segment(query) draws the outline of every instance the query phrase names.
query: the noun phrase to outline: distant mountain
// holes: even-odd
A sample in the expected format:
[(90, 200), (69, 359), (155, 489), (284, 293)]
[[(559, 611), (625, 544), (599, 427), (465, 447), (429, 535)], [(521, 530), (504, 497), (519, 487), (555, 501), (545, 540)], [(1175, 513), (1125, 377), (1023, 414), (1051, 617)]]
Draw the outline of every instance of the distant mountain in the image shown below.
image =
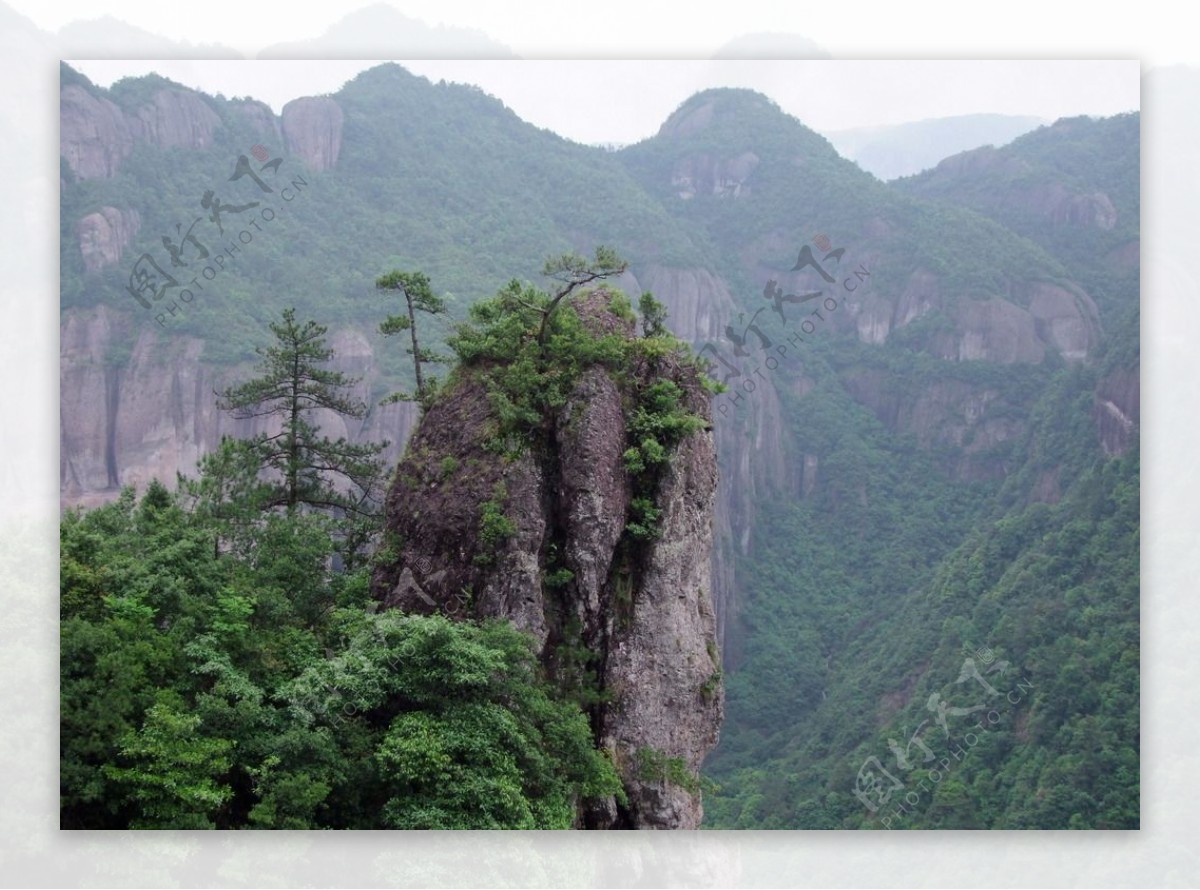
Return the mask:
[(1045, 248), (1059, 258), (1105, 310), (1117, 303), (1128, 305), (1127, 293), (1136, 292), (1140, 225), (1140, 114), (1130, 113), (1102, 119), (1083, 117), (1063, 119), (1027, 134), (1000, 148), (985, 146), (947, 158), (932, 169), (896, 183), (904, 193), (968, 208), (994, 219)]
[(377, 3), (349, 13), (331, 26), (320, 36), (304, 40), (275, 44), (262, 50), (257, 57), (264, 59), (333, 58), (391, 58), (434, 59), (457, 58), (484, 59), (513, 59), (518, 58), (509, 48), (476, 29), (448, 26), (431, 26), (401, 13), (392, 5)]
[(971, 114), (885, 126), (871, 126), (824, 132), (826, 136), (842, 156), (854, 161), (865, 170), (884, 180), (911, 175), (934, 166), (943, 159), (953, 154), (987, 145), (999, 146), (1047, 122), (1038, 117), (995, 114)]
[(772, 32), (760, 32), (736, 37), (723, 45), (713, 54), (712, 59), (831, 59), (830, 54), (815, 42), (803, 35)]
[(219, 44), (195, 44), (185, 41), (174, 41), (107, 15), (99, 18), (72, 22), (62, 27), (58, 33), (61, 58), (118, 59), (232, 59), (245, 58), (240, 52)]

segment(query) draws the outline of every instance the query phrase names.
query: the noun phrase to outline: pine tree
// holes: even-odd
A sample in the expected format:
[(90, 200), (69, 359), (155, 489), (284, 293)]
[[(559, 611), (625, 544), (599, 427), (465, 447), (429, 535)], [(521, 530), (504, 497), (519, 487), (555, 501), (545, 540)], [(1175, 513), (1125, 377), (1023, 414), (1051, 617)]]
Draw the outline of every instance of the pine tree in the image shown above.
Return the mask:
[(393, 336), (406, 330), (410, 332), (411, 345), (406, 351), (413, 356), (416, 389), (412, 394), (400, 392), (388, 397), (384, 403), (399, 401), (416, 401), (423, 407), (428, 406), (437, 389), (437, 378), (426, 379), (423, 372), (423, 365), (447, 361), (447, 357), (420, 347), (416, 312), (423, 312), (432, 316), (446, 313), (445, 301), (433, 293), (428, 277), (420, 272), (405, 272), (394, 270), (376, 279), (377, 289), (398, 291), (403, 295), (406, 305), (406, 315), (389, 315), (379, 326), (379, 332), (385, 336)]
[(561, 302), (578, 289), (599, 280), (623, 274), (629, 265), (611, 248), (599, 246), (595, 250), (594, 259), (590, 260), (576, 253), (564, 254), (547, 260), (543, 268), (543, 275), (556, 281), (560, 285), (545, 305), (540, 308), (541, 320), (538, 331), (537, 340), (540, 345), (545, 345), (550, 317)]
[(335, 354), (325, 343), (326, 327), (310, 320), (301, 325), (296, 321), (294, 309), (284, 310), (281, 322), (270, 324), (276, 344), (257, 350), (262, 359), (257, 378), (217, 393), (219, 406), (240, 419), (275, 417), (281, 421), (281, 429), (274, 434), (262, 433), (248, 441), (262, 468), (269, 471), (268, 490), (262, 504), (267, 508), (284, 507), (290, 515), (303, 506), (353, 515), (375, 514), (379, 509), (382, 462), (377, 458), (387, 443), (349, 443), (344, 437), (334, 440), (320, 435), (320, 428), (312, 421), (312, 412), (325, 408), (355, 420), (366, 417), (367, 405), (343, 394), (360, 381), (324, 367)]

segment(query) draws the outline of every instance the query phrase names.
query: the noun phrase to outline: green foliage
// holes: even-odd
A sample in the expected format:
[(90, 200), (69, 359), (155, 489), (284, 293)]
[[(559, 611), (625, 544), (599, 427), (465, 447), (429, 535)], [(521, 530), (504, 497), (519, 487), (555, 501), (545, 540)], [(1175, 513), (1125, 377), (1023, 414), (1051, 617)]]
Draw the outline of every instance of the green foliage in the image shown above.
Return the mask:
[(620, 291), (613, 291), (610, 296), (609, 307), (609, 311), (618, 318), (625, 322), (632, 323), (637, 323), (637, 315), (633, 312), (632, 304), (627, 295)]
[(475, 624), (387, 613), (370, 617), (349, 637), (346, 654), (315, 666), (290, 685), (287, 694), (294, 703), (316, 701), (326, 725), (350, 724), (376, 741), (370, 769), (382, 801), (382, 824), (392, 828), (570, 828), (580, 799), (611, 794), (620, 786), (611, 764), (593, 746), (588, 722), (575, 706), (552, 699), (541, 679), (530, 638), (503, 623)]
[(692, 433), (704, 428), (705, 422), (703, 418), (686, 410), (683, 404), (683, 390), (672, 380), (663, 379), (655, 381), (639, 392), (637, 405), (628, 424), (629, 439), (637, 444), (625, 452), (626, 465), (632, 473), (660, 467), (667, 462), (669, 454), (682, 440)]
[[(915, 271), (936, 273), (944, 303), (1008, 293), (1014, 282), (1066, 278), (1065, 268), (1043, 249), (986, 218), (954, 207), (917, 201), (878, 180), (838, 154), (829, 141), (780, 110), (769, 98), (745, 89), (713, 89), (691, 96), (664, 124), (662, 135), (622, 149), (617, 155), (631, 175), (690, 232), (735, 295), (761, 295), (763, 266), (781, 281), (795, 261), (798, 247), (824, 232), (836, 246), (847, 248), (846, 264), (855, 256), (856, 245), (870, 246), (873, 289), (901, 294)], [(735, 196), (714, 181), (690, 194), (679, 187), (675, 173), (703, 156), (727, 159), (754, 157), (754, 166)], [(796, 241), (776, 255), (745, 264), (745, 255), (761, 256), (762, 245), (777, 242), (783, 232)], [(904, 227), (904, 237), (868, 236), (882, 221)], [(707, 120), (703, 127), (683, 124), (694, 114)], [(847, 275), (852, 266), (833, 269)]]
[(335, 545), (327, 524), (310, 515), (265, 514), (242, 531), (250, 546), (213, 553), (212, 530), (234, 520), (214, 513), (181, 510), (162, 486), (154, 486), (138, 501), (130, 489), (111, 505), (63, 516), (61, 821), (64, 828), (571, 828), (580, 801), (621, 793), (612, 762), (594, 747), (587, 717), (543, 679), (531, 638), (504, 623), (475, 624), (362, 610), (367, 568), (339, 576), (324, 569)]
[(586, 711), (597, 705), (614, 701), (614, 692), (610, 689), (602, 688), (602, 663), (596, 647), (589, 645), (583, 637), (583, 628), (578, 616), (571, 614), (563, 621), (558, 633), (559, 638), (552, 648), (551, 667), (561, 693), (566, 699), (574, 702)]
[[(616, 369), (626, 354), (626, 340), (618, 333), (594, 336), (574, 311), (559, 311), (559, 305), (579, 287), (623, 270), (624, 264), (610, 249), (599, 247), (592, 262), (571, 254), (547, 260), (543, 272), (561, 284), (554, 296), (513, 280), (493, 299), (474, 304), (470, 310), (470, 320), (459, 325), (448, 343), (460, 361), (460, 373), (471, 372), (483, 379), (497, 418), (497, 449), (504, 453), (518, 453), (528, 447), (529, 440), (544, 436), (553, 417), (562, 408), (584, 368), (596, 364)], [(620, 317), (619, 305), (613, 314)]]
[(420, 347), (416, 312), (421, 312), (431, 316), (442, 315), (447, 312), (446, 302), (433, 293), (428, 277), (419, 272), (406, 273), (399, 270), (394, 270), (376, 279), (376, 288), (384, 290), (399, 291), (405, 300), (407, 315), (389, 315), (379, 326), (379, 332), (386, 337), (409, 331), (411, 344), (406, 351), (412, 356), (416, 387), (415, 394), (396, 393), (384, 400), (384, 404), (402, 400), (417, 401), (424, 407), (428, 407), (437, 391), (437, 379), (426, 379), (423, 372), (423, 365), (447, 361), (447, 356)]
[(135, 113), (146, 105), (153, 105), (155, 97), (161, 90), (174, 91), (182, 91), (186, 89), (180, 84), (155, 73), (135, 77), (124, 77), (116, 81), (108, 91), (108, 97), (116, 104), (124, 110)]
[(574, 573), (570, 570), (564, 567), (559, 567), (547, 573), (544, 578), (544, 583), (548, 588), (555, 589), (564, 587), (572, 581), (574, 577)]
[[(1101, 119), (1065, 118), (1031, 132), (998, 149), (977, 149), (978, 162), (931, 170), (896, 182), (901, 191), (946, 205), (968, 208), (992, 219), (1033, 242), (1060, 260), (1073, 279), (1081, 284), (1098, 305), (1103, 322), (1120, 316), (1139, 291), (1137, 252), (1140, 211), (1140, 114), (1128, 113)], [(1132, 249), (1133, 261), (1113, 262), (1113, 255)], [(1087, 219), (1087, 212), (1096, 212), (1097, 219)], [(1068, 212), (1068, 202), (1074, 200), (1075, 209)]]
[(686, 436), (706, 427), (705, 419), (687, 410), (682, 389), (674, 380), (656, 379), (637, 392), (637, 404), (627, 423), (627, 436), (631, 446), (623, 454), (624, 466), (633, 478), (634, 496), (631, 500), (630, 515), (625, 531), (636, 541), (643, 542), (657, 538), (660, 533), (657, 523), (661, 513), (654, 500), (660, 480), (668, 465), (670, 456)]
[[(632, 245), (631, 262), (687, 266), (701, 259), (691, 239), (631, 177), (613, 153), (569, 142), (520, 119), (498, 100), (471, 86), (430, 82), (389, 63), (362, 73), (333, 95), (345, 115), (338, 165), (315, 174), (306, 172), (300, 158), (279, 145), (266, 145), (284, 160), (275, 179), (264, 177), (277, 191), (299, 175), (307, 182), (289, 203), (275, 202), (278, 217), (255, 232), (246, 221), (258, 210), (230, 216), (223, 236), (204, 218), (194, 232), (214, 255), (246, 228), (255, 236), (202, 292), (165, 323), (168, 330), (205, 339), (205, 360), (234, 365), (252, 354), (258, 331), (290, 304), (301, 315), (374, 332), (379, 316), (371, 270), (420, 269), (439, 285), (449, 313), (460, 320), (467, 304), (491, 296), (515, 269), (538, 269), (547, 251), (568, 252), (583, 231), (600, 243)], [(225, 201), (248, 202), (263, 196), (248, 177), (228, 183), (236, 158), (264, 138), (236, 100), (193, 93), (221, 119), (206, 147), (186, 149), (137, 145), (112, 178), (66, 182), (62, 197), (62, 307), (107, 305), (129, 313), (135, 324), (161, 331), (154, 319), (180, 292), (174, 289), (147, 312), (126, 291), (132, 260), (146, 250), (168, 265), (160, 240), (163, 235), (176, 236), (175, 223), (206, 215), (199, 200), (211, 188)], [(80, 218), (107, 205), (138, 212), (140, 232), (121, 264), (96, 272), (85, 271), (75, 228)], [(124, 80), (117, 90), (84, 87), (133, 111), (166, 83), (155, 77)], [(414, 387), (410, 362), (385, 362), (387, 390)], [(422, 346), (440, 350), (438, 331), (422, 331)], [(63, 85), (87, 79), (63, 65)]]
[(268, 480), (271, 486), (264, 507), (284, 506), (292, 513), (301, 505), (367, 515), (379, 510), (382, 467), (377, 457), (385, 444), (351, 444), (344, 437), (335, 441), (319, 435), (320, 429), (310, 420), (313, 411), (324, 408), (357, 420), (365, 416), (367, 406), (341, 393), (359, 381), (323, 367), (334, 355), (323, 339), (327, 329), (313, 321), (298, 324), (293, 309), (286, 309), (281, 321), (270, 325), (276, 344), (257, 350), (262, 358), (258, 377), (220, 392), (219, 406), (241, 419), (269, 416), (278, 418), (283, 428), (279, 434), (263, 433), (248, 442), (261, 467), (276, 474)]
[(654, 298), (652, 293), (644, 291), (639, 300), (639, 310), (641, 314), (643, 335), (647, 337), (660, 337), (668, 333), (665, 322), (668, 315), (665, 305)]
[(211, 815), (232, 797), (232, 789), (221, 782), (231, 765), (230, 751), (235, 745), (229, 740), (204, 738), (195, 734), (202, 718), (181, 711), (177, 696), (163, 695), (162, 700), (151, 706), (140, 729), (126, 734), (119, 744), (119, 761), (132, 766), (104, 766), (104, 774), (129, 798), (140, 814), (128, 827), (135, 828), (205, 829), (215, 827)]
[(627, 270), (627, 264), (609, 247), (597, 246), (593, 260), (589, 260), (575, 253), (565, 254), (547, 259), (542, 270), (543, 276), (558, 282), (558, 286), (541, 309), (541, 317), (537, 337), (539, 345), (545, 344), (551, 317), (560, 303), (578, 289), (603, 279), (621, 274)]
[(701, 780), (697, 775), (691, 772), (683, 758), (668, 756), (663, 752), (651, 747), (643, 747), (638, 749), (635, 755), (635, 767), (638, 778), (644, 782), (659, 782), (673, 785), (693, 795), (699, 794), (701, 788)]
[(226, 548), (247, 556), (254, 540), (252, 533), (277, 494), (274, 487), (259, 477), (263, 468), (259, 452), (253, 443), (224, 436), (216, 449), (202, 457), (197, 466), (198, 475), (190, 478), (178, 473), (177, 490), (186, 509), (212, 529), (214, 555), (218, 555)]
[[(707, 825), (719, 828), (880, 828), (882, 824), (853, 797), (856, 772), (867, 757), (876, 756), (903, 782), (908, 775), (889, 754), (889, 740), (906, 739), (932, 714), (925, 708), (931, 693), (971, 705), (969, 691), (955, 684), (966, 651), (986, 645), (1013, 666), (1004, 691), (1025, 676), (1035, 689), (1022, 703), (1002, 708), (1000, 721), (953, 771), (952, 779), (891, 828), (1137, 827), (1138, 470), (1136, 452), (1115, 461), (1097, 453), (1088, 405), (1054, 406), (1065, 392), (1080, 392), (1068, 368), (1045, 393), (1025, 450), (1035, 470), (972, 491), (941, 474), (928, 453), (896, 450), (882, 430), (822, 386), (804, 398), (812, 406), (795, 418), (805, 450), (819, 455), (822, 480), (808, 500), (769, 508), (770, 535), (741, 568), (754, 595), (744, 606), (750, 638), (739, 642), (742, 658), (726, 678), (727, 716), (720, 747), (705, 767), (723, 788), (706, 798)], [(1039, 459), (1057, 467), (1068, 491), (1055, 506), (1027, 502)], [(927, 722), (925, 738), (940, 755), (941, 730)], [(949, 725), (959, 739), (969, 724), (961, 717)], [(790, 776), (785, 790), (775, 781), (780, 772)]]
[(502, 480), (495, 484), (492, 498), (481, 505), (480, 512), (479, 541), (479, 553), (474, 557), (476, 564), (489, 565), (493, 563), (499, 546), (517, 531), (516, 522), (505, 514), (505, 502), (507, 498), (507, 489)]
[(662, 533), (657, 523), (662, 511), (654, 505), (654, 501), (647, 497), (638, 497), (631, 500), (629, 521), (627, 522), (625, 530), (635, 541), (644, 542), (657, 539)]

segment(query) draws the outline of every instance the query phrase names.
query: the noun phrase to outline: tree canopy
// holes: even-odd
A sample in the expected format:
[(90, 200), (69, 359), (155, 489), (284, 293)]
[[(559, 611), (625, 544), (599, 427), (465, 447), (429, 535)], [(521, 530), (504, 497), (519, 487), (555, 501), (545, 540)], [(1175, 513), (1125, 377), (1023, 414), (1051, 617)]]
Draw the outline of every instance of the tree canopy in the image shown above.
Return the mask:
[(294, 309), (283, 310), (281, 321), (270, 324), (276, 343), (259, 349), (259, 376), (218, 393), (218, 405), (240, 419), (268, 418), (279, 423), (278, 432), (263, 431), (250, 440), (250, 447), (262, 467), (272, 471), (264, 501), (264, 507), (283, 506), (291, 513), (302, 505), (355, 512), (368, 512), (378, 503), (381, 466), (376, 457), (385, 444), (354, 444), (343, 436), (335, 440), (322, 436), (313, 414), (321, 408), (360, 421), (367, 414), (367, 405), (343, 392), (360, 382), (326, 366), (334, 354), (324, 339), (327, 328), (312, 321), (297, 323)]

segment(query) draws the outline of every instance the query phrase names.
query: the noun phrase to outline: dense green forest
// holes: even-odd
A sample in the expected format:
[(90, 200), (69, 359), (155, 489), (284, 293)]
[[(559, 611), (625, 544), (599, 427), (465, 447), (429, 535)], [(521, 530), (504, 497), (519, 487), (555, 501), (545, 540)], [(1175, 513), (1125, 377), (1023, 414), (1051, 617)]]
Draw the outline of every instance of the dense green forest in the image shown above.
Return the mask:
[[(775, 414), (717, 413), (722, 475), (757, 492), (736, 548), (721, 741), (703, 766), (704, 828), (1136, 828), (1139, 824), (1139, 450), (1135, 416), (1118, 448), (1101, 441), (1098, 411), (1114, 380), (1136, 378), (1139, 359), (1139, 115), (1069, 119), (890, 184), (874, 179), (765, 97), (743, 90), (711, 90), (686, 100), (655, 137), (616, 152), (584, 147), (529, 125), (480, 89), (419, 79), (393, 64), (365, 71), (333, 96), (345, 116), (338, 164), (316, 173), (284, 153), (277, 176), (305, 182), (277, 219), (166, 331), (204, 339), (204, 361), (242, 376), (287, 306), (300, 318), (366, 331), (384, 372), (371, 399), (399, 391), (426, 403), (438, 390), (415, 379), (402, 291), (424, 292), (420, 278), (379, 278), (390, 269), (421, 269), (436, 292), (415, 315), (424, 355), (446, 352), (486, 366), (507, 425), (497, 448), (518, 448), (537, 406), (562, 397), (562, 369), (495, 362), (493, 350), (530, 337), (529, 283), (545, 256), (613, 244), (638, 276), (649, 268), (711, 272), (733, 303), (701, 308), (731, 325), (716, 348), (748, 372), (755, 358), (735, 352), (731, 324), (753, 319), (775, 345), (797, 331), (797, 310), (770, 312), (763, 280), (797, 284), (796, 251), (819, 236), (838, 249), (836, 274), (870, 269), (860, 316), (842, 309), (782, 361), (772, 381)], [(351, 500), (309, 511), (256, 483), (263, 456), (230, 441), (170, 490), (157, 484), (91, 510), (67, 511), (61, 525), (63, 827), (571, 827), (577, 802), (619, 788), (611, 763), (593, 749), (581, 704), (545, 678), (526, 637), (504, 625), (375, 612), (368, 590), (376, 545), (378, 493), (393, 468), (376, 467)], [(203, 97), (221, 121), (207, 147), (159, 149), (138, 143), (112, 178), (78, 179), (63, 161), (61, 282), (63, 317), (106, 304), (145, 330), (163, 330), (126, 292), (130, 259), (195, 214), (205, 189), (226, 189), (235, 158), (260, 139), (236, 99)], [(1059, 288), (1096, 315), (1085, 359), (1067, 359), (1053, 346), (1056, 318), (1031, 321), (1026, 335), (1040, 359), (963, 359), (954, 351), (977, 305), (1027, 310), (1038, 287)], [(105, 205), (137, 210), (142, 228), (120, 264), (85, 272), (74, 224)], [(63, 80), (132, 113), (169, 82), (144, 77), (101, 90), (64, 65)], [(748, 457), (762, 440), (777, 440), (786, 479), (764, 479)], [(663, 455), (637, 446), (626, 466), (659, 472)], [(883, 336), (861, 331), (868, 309), (889, 317)], [(653, 503), (633, 531), (653, 537)], [(649, 301), (642, 314), (661, 329), (661, 306)], [(117, 375), (131, 359), (124, 351), (108, 357)], [(502, 515), (480, 533), (504, 534)], [(904, 300), (921, 310), (899, 321)]]
[[(316, 322), (298, 323), (291, 308), (271, 328), (276, 341), (262, 349), (261, 375), (225, 392), (223, 408), (271, 413), (281, 419), (282, 433), (223, 443), (173, 493), (155, 481), (140, 498), (128, 487), (114, 504), (65, 515), (61, 533), (61, 807), (64, 828), (358, 828), (564, 829), (573, 827), (583, 801), (623, 792), (612, 763), (596, 746), (578, 695), (545, 672), (532, 637), (503, 620), (475, 621), (377, 611), (369, 589), (374, 561), (387, 558), (381, 508), (368, 497), (379, 469), (371, 446), (324, 438), (309, 417), (320, 406), (351, 414), (361, 409), (342, 394), (356, 382), (324, 367), (333, 356)], [(614, 348), (553, 316), (543, 379), (521, 382), (520, 335), (538, 325), (509, 307), (462, 329), (455, 347), (474, 361), (483, 349), (492, 368), (511, 367), (496, 395), (524, 404), (535, 419), (550, 382), (577, 366), (580, 350)], [(512, 520), (485, 513), (480, 535)]]
[[(835, 334), (807, 343), (801, 370), (813, 387), (780, 392), (796, 451), (818, 457), (824, 482), (810, 498), (778, 497), (763, 506), (761, 542), (738, 565), (747, 590), (744, 657), (729, 674), (729, 713), (721, 744), (706, 767), (720, 788), (708, 798), (706, 825), (716, 828), (1128, 828), (1138, 826), (1139, 471), (1136, 445), (1118, 460), (1101, 450), (1094, 427), (1094, 392), (1106, 376), (1138, 366), (1138, 264), (1115, 266), (1110, 256), (1138, 236), (1138, 115), (1099, 120), (1073, 119), (1030, 133), (997, 152), (1005, 161), (955, 176), (938, 169), (898, 183), (898, 191), (936, 200), (942, 210), (982, 213), (1004, 227), (1012, 251), (999, 253), (993, 281), (1039, 272), (1054, 280), (1066, 270), (1096, 297), (1105, 328), (1103, 346), (1085, 367), (1051, 360), (1028, 366), (930, 360), (922, 324), (897, 332), (883, 350)], [(1002, 409), (1027, 424), (1026, 434), (975, 456), (1003, 471), (956, 480), (962, 447), (922, 444), (861, 400), (862, 379), (883, 379), (886, 393), (911, 394), (950, 381), (989, 387)], [(981, 650), (1006, 667), (1006, 682), (1031, 684), (974, 733), (983, 740), (928, 778), (979, 719), (973, 712), (939, 727), (929, 696), (968, 703), (969, 691), (957, 685), (964, 659)], [(1040, 201), (1057, 190), (1109, 195), (1119, 214), (1112, 229), (1056, 224)], [(724, 203), (675, 202), (675, 212), (699, 218), (714, 240), (743, 239), (752, 219), (770, 217), (748, 200), (735, 227)], [(938, 233), (935, 262), (979, 273), (992, 251)], [(803, 179), (792, 178), (790, 198), (798, 206), (823, 206)], [(1042, 503), (1031, 494), (1048, 473), (1063, 493), (1056, 503)], [(897, 196), (874, 197), (866, 211), (882, 215)], [(883, 253), (879, 267), (911, 259)], [(855, 206), (848, 183), (838, 209)], [(727, 152), (746, 138), (731, 129)], [(893, 743), (910, 756), (901, 768)]]
[[(1086, 431), (1087, 408), (1055, 386), (1042, 401), (1035, 448), (1067, 447), (1061, 456), (1083, 469), (1068, 494), (1057, 504), (994, 505), (1006, 495), (991, 486), (955, 486), (940, 478), (929, 455), (888, 444), (877, 423), (832, 387), (809, 397), (793, 421), (819, 430), (848, 464), (833, 471), (871, 492), (867, 506), (832, 489), (825, 502), (771, 505), (771, 536), (747, 566), (755, 596), (747, 607), (747, 657), (729, 679), (730, 725), (708, 769), (722, 788), (707, 804), (711, 827), (912, 828), (1130, 828), (1138, 825), (1138, 462), (1136, 450), (1115, 461), (1089, 454), (1056, 430), (1065, 410)], [(1011, 700), (957, 685), (965, 659), (980, 651), (1010, 667), (992, 685), (1004, 695), (1026, 682)], [(877, 812), (852, 795), (865, 760), (881, 761), (901, 786)], [(928, 699), (935, 694), (958, 705), (988, 709), (948, 720), (948, 734), (938, 727)], [(896, 742), (910, 754), (909, 771), (898, 768), (890, 745)], [(952, 749), (969, 753), (937, 767)], [(922, 738), (935, 759), (909, 739)], [(969, 731), (982, 741), (962, 742)]]

